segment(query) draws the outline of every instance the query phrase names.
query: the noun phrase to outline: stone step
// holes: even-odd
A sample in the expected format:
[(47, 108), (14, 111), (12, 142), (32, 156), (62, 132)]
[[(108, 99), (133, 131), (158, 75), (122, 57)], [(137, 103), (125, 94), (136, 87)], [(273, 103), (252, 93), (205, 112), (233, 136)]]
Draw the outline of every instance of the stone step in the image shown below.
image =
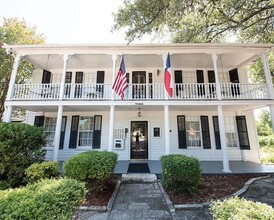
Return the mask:
[(155, 174), (122, 174), (122, 182), (127, 183), (152, 183), (157, 182), (157, 178)]

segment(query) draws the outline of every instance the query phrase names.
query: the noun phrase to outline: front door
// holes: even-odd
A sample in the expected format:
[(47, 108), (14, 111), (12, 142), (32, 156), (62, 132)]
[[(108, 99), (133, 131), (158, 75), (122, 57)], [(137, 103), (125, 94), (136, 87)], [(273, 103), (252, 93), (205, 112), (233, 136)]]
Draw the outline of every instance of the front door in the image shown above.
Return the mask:
[(148, 133), (148, 125), (147, 121), (134, 121), (132, 122), (131, 123), (131, 159), (148, 159), (148, 141), (147, 143), (148, 137), (147, 138)]
[(146, 97), (146, 72), (144, 71), (133, 71), (132, 74), (132, 95), (133, 99), (145, 99)]

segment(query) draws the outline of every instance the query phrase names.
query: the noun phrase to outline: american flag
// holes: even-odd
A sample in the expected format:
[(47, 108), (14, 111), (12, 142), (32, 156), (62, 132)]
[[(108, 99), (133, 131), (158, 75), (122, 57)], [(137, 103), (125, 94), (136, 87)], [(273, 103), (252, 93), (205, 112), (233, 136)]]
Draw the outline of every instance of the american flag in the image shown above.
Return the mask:
[(124, 97), (124, 92), (128, 86), (127, 82), (125, 66), (124, 60), (124, 56), (122, 55), (120, 66), (119, 70), (117, 74), (113, 85), (112, 88), (121, 98), (122, 100)]

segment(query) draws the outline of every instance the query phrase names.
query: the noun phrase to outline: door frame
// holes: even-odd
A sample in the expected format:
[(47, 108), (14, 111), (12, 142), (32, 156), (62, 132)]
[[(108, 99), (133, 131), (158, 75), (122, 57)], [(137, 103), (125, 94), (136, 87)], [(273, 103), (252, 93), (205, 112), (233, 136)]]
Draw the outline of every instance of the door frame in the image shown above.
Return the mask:
[[(149, 135), (149, 121), (147, 120), (131, 120), (130, 123), (130, 138), (129, 143), (130, 141), (129, 146), (130, 146), (129, 155), (130, 160), (149, 160), (149, 137), (148, 139)], [(139, 123), (142, 122), (146, 124), (146, 147), (145, 145), (146, 149), (146, 155), (145, 153), (146, 158), (142, 158), (138, 159), (132, 158), (132, 136), (131, 138), (133, 130), (132, 127), (133, 123)]]

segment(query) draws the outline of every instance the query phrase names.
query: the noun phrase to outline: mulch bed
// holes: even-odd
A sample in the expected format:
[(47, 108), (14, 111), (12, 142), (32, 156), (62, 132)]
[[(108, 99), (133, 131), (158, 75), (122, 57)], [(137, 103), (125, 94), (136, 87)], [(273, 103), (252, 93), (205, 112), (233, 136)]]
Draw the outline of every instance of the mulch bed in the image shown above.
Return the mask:
[(117, 181), (117, 179), (113, 177), (109, 179), (108, 179), (106, 183), (106, 188), (102, 191), (98, 191), (96, 186), (97, 185), (92, 182), (89, 182), (87, 185), (88, 192), (86, 196), (86, 200), (83, 206), (107, 206), (108, 203), (114, 191)]
[(209, 202), (213, 200), (221, 199), (222, 198), (231, 195), (244, 187), (245, 183), (250, 179), (259, 177), (259, 175), (251, 174), (247, 174), (243, 175), (206, 175), (202, 177), (202, 181), (200, 185), (197, 193), (184, 193), (176, 194), (167, 189), (164, 189), (169, 196), (173, 204), (191, 204)]

